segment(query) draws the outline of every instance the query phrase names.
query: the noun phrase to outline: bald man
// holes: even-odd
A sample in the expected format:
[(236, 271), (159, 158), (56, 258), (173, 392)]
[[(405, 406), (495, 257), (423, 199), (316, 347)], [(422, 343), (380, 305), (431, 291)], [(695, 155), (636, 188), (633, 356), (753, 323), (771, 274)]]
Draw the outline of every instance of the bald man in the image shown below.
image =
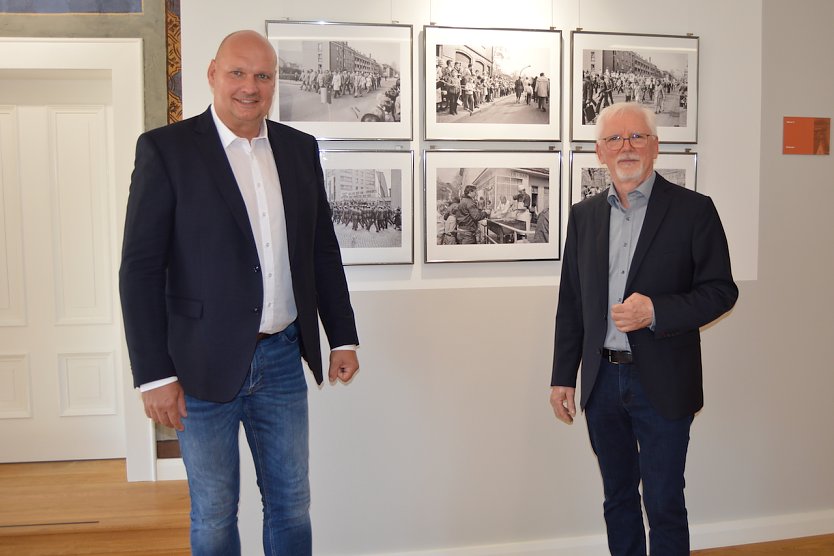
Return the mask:
[(264, 554), (300, 555), (312, 554), (309, 511), (307, 386), (301, 361), (304, 357), (318, 384), (323, 382), (318, 322), (320, 318), (330, 343), (329, 382), (350, 381), (359, 366), (355, 351), (358, 338), (336, 237), (334, 233), (315, 138), (266, 119), (275, 91), (278, 58), (269, 42), (255, 31), (239, 31), (225, 37), (208, 69), (208, 81), (213, 93), (213, 104), (199, 116), (142, 134), (138, 140), (126, 217), (120, 287), (126, 335), (135, 385), (141, 390), (146, 414), (155, 422), (176, 429), (188, 477), (191, 500), (191, 546), (194, 555), (241, 554), (237, 520), (239, 489), (238, 429), (242, 422), (254, 461), (264, 506)]

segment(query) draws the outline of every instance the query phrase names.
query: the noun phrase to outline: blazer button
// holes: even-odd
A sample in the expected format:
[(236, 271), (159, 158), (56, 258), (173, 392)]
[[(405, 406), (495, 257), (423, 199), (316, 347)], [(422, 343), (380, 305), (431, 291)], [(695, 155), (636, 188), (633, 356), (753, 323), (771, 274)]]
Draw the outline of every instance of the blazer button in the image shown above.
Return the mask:
[(253, 267), (253, 270), (255, 273), (259, 273), (260, 271), (260, 266), (257, 266), (257, 265)]
[(256, 307), (252, 309), (253, 313), (258, 313), (260, 312), (260, 308), (258, 307)]

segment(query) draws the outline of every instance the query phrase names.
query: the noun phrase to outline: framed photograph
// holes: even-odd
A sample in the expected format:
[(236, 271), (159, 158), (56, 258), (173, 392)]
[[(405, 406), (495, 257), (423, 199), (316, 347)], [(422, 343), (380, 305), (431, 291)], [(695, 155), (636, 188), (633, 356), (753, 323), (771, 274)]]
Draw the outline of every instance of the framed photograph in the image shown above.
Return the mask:
[(413, 264), (413, 151), (363, 151), (321, 150), (320, 154), (327, 196), (330, 204), (334, 226), (344, 265), (377, 264)]
[(279, 64), (279, 80), (270, 118), (312, 134), (322, 140), (412, 140), (412, 26), (313, 22), (267, 21), (267, 36), (277, 52)]
[(600, 111), (614, 102), (627, 101), (639, 102), (656, 113), (659, 142), (692, 143), (697, 141), (698, 77), (699, 38), (694, 36), (676, 36), (577, 32), (571, 34), (571, 141), (596, 141), (595, 121)]
[(548, 30), (484, 29), (425, 26), (424, 30), (425, 68), (425, 139), (431, 140), (559, 141), (561, 125), (561, 32)]
[[(600, 162), (595, 152), (589, 151), (572, 151), (570, 155), (571, 160), (570, 191), (571, 204), (575, 204), (588, 197), (606, 190), (611, 184), (610, 173), (605, 165)], [(681, 153), (661, 152), (655, 161), (655, 170), (666, 179), (673, 183), (695, 191), (697, 153)]]
[(426, 262), (508, 261), (525, 260), (558, 260), (560, 256), (560, 193), (561, 153), (557, 151), (428, 151), (424, 153), (425, 199), (425, 244)]

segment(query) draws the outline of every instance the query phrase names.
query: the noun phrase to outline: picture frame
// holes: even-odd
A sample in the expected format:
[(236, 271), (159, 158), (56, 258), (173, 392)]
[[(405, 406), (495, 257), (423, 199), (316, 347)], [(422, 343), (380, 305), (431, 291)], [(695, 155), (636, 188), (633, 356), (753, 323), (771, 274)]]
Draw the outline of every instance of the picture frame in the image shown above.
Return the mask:
[(686, 143), (697, 143), (699, 37), (693, 36), (656, 35), (575, 31), (571, 33), (571, 141), (596, 141), (595, 121), (599, 111), (610, 103), (631, 100), (638, 102), (657, 112), (659, 142)]
[[(570, 152), (570, 205), (576, 204), (588, 196), (604, 191), (610, 184), (610, 174), (606, 166), (600, 162), (594, 151), (579, 151), (575, 150)], [(660, 152), (655, 161), (654, 168), (658, 173), (671, 182), (696, 191), (696, 181), (697, 152)]]
[[(425, 263), (542, 260), (559, 260), (561, 245), (561, 151), (485, 151), (431, 150), (424, 152)], [(468, 191), (470, 201), (463, 200)], [(474, 194), (467, 187), (472, 185)]]
[(279, 62), (279, 77), (270, 118), (311, 134), (320, 140), (409, 140), (413, 138), (412, 26), (396, 24), (359, 24), (316, 21), (266, 21), (266, 36), (276, 50)]
[(414, 264), (413, 151), (357, 150), (322, 149), (320, 153), (326, 192), (331, 208), (331, 213), (344, 265), (401, 264)]
[[(497, 29), (424, 26), (424, 139), (432, 140), (561, 141), (562, 35), (558, 30)], [(543, 111), (535, 100), (533, 86), (541, 81), (540, 73), (548, 80), (549, 97), (543, 103)], [(521, 79), (522, 93), (518, 98), (515, 92), (516, 82)], [(472, 84), (452, 82), (453, 71), (457, 80), (470, 80)], [(461, 93), (453, 105), (451, 100), (457, 90)]]

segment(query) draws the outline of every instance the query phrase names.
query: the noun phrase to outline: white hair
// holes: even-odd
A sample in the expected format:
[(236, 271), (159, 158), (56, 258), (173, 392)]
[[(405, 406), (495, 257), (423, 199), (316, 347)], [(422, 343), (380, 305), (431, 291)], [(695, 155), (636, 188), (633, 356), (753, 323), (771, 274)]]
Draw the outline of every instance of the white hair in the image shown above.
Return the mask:
[(635, 102), (620, 102), (608, 106), (600, 112), (596, 122), (596, 129), (597, 141), (602, 139), (602, 131), (608, 119), (615, 117), (624, 113), (631, 113), (641, 115), (649, 128), (651, 134), (657, 136), (657, 126), (654, 112), (640, 104)]

